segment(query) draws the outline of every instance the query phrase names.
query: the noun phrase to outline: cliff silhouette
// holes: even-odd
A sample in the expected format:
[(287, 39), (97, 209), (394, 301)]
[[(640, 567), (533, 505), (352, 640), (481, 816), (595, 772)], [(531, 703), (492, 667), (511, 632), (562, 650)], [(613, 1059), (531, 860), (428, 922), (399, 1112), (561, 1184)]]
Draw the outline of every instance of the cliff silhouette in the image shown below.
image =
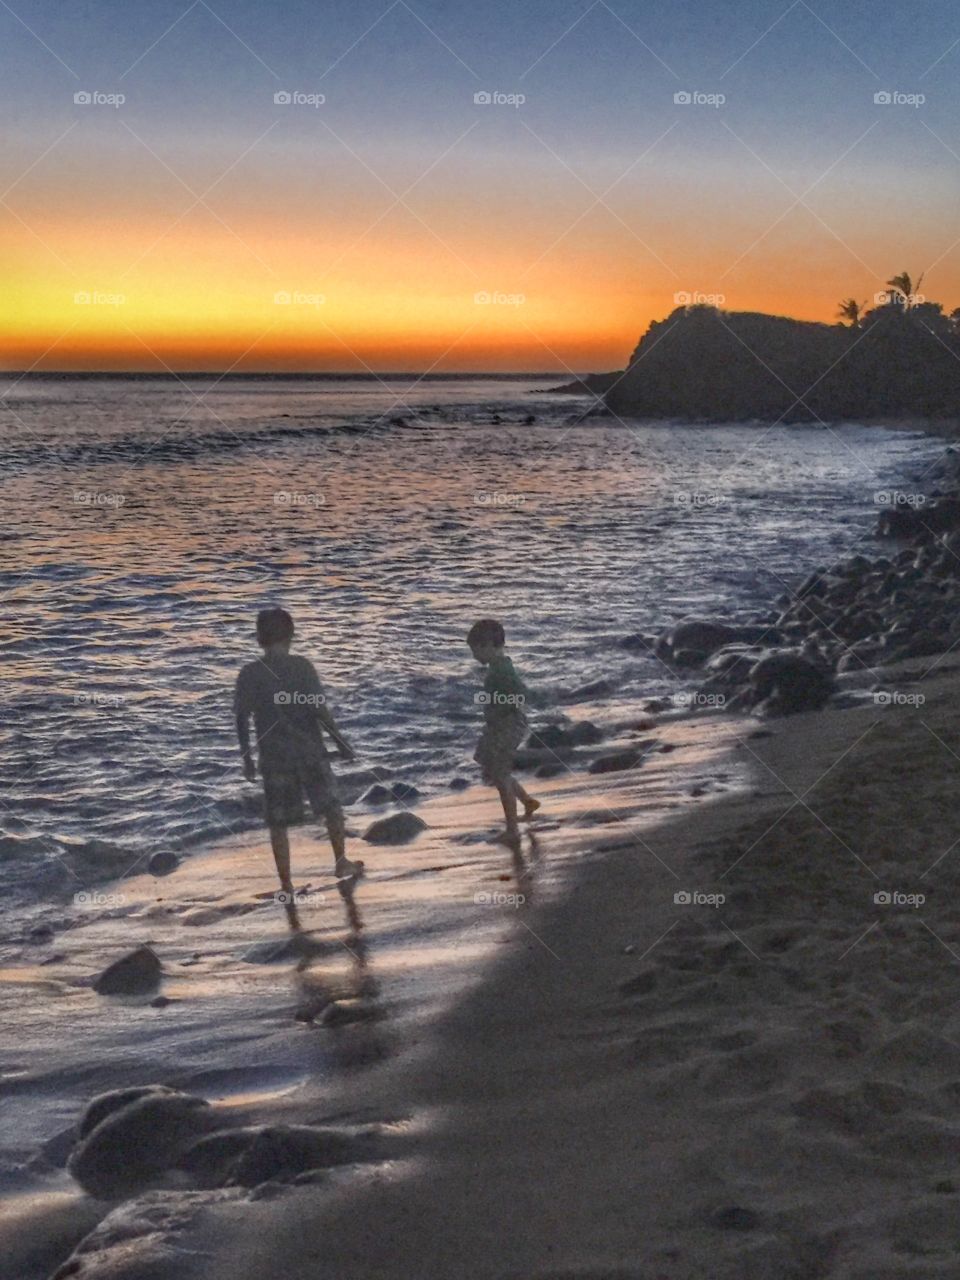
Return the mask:
[(960, 415), (960, 336), (957, 313), (946, 317), (939, 304), (892, 302), (868, 312), (853, 325), (815, 323), (754, 312), (726, 312), (708, 306), (678, 307), (665, 320), (652, 322), (637, 346), (623, 375), (604, 391), (604, 401), (614, 413), (636, 417), (694, 420), (783, 420), (789, 422), (884, 417), (954, 418)]

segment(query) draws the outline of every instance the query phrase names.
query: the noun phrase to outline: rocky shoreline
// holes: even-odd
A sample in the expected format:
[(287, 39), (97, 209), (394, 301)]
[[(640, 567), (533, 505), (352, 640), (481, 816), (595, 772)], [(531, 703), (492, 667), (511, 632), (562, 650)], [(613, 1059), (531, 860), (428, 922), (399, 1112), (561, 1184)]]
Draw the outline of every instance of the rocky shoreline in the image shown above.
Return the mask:
[(743, 627), (712, 621), (685, 621), (658, 637), (635, 637), (635, 647), (645, 647), (674, 668), (704, 672), (695, 700), (700, 706), (772, 716), (819, 709), (837, 692), (837, 677), (846, 674), (879, 677), (879, 668), (910, 658), (933, 656), (951, 650), (960, 639), (960, 455), (950, 447), (929, 474), (924, 490), (886, 493), (875, 532), (877, 539), (890, 545), (889, 555), (854, 554), (830, 566), (816, 566), (795, 589), (777, 598), (777, 608)]

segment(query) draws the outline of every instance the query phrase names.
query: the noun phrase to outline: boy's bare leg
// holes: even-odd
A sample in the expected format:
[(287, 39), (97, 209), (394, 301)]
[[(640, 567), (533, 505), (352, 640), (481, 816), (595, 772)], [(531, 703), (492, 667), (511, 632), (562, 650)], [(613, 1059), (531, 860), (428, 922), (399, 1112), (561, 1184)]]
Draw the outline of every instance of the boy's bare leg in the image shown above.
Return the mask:
[(355, 876), (362, 874), (364, 864), (360, 860), (352, 861), (346, 857), (345, 848), (346, 835), (344, 814), (339, 800), (320, 790), (310, 791), (311, 805), (317, 818), (322, 817), (325, 823), (335, 860), (335, 873), (338, 877)]
[(513, 779), (514, 792), (517, 798), (522, 804), (524, 808), (524, 819), (530, 819), (535, 812), (541, 807), (541, 802), (533, 797), (522, 787), (520, 783)]
[(327, 800), (323, 812), (326, 825), (326, 833), (330, 838), (330, 846), (333, 850), (334, 873), (338, 876), (360, 876), (364, 867), (361, 860), (353, 861), (347, 857), (347, 827), (343, 819), (343, 809), (338, 800)]
[(328, 805), (324, 815), (335, 860), (335, 872), (338, 877), (358, 876), (362, 873), (364, 865), (362, 860), (352, 861), (345, 856), (345, 823), (342, 807), (336, 802)]
[(271, 825), (269, 829), (272, 849), (282, 890), (292, 895), (294, 891), (290, 871), (290, 850), (287, 827), (283, 826), (277, 826)]
[(506, 825), (506, 835), (509, 842), (519, 842), (519, 831), (517, 809), (517, 797), (514, 780), (508, 776), (495, 784), (500, 797), (504, 812)]

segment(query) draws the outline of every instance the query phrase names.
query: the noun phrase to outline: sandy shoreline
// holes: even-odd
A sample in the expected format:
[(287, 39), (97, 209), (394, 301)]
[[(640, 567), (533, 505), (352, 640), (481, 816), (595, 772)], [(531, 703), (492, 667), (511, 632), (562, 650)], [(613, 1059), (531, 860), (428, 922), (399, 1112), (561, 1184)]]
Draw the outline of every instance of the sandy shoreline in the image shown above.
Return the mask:
[[(890, 689), (922, 689), (926, 702), (825, 710), (774, 726), (771, 737), (742, 739), (739, 751), (755, 764), (757, 787), (661, 827), (646, 840), (584, 861), (573, 893), (540, 914), (535, 926), (544, 943), (507, 959), (484, 985), (442, 1022), (442, 1051), (368, 1079), (354, 1103), (373, 1095), (419, 1120), (417, 1160), (371, 1176), (365, 1190), (296, 1190), (276, 1204), (221, 1211), (191, 1239), (218, 1260), (210, 1276), (497, 1277), (837, 1277), (860, 1280), (957, 1274), (955, 1150), (960, 1132), (960, 960), (955, 885), (953, 785), (960, 743), (952, 707), (960, 685), (956, 663), (942, 662), (919, 684), (932, 659), (895, 672)], [(678, 905), (676, 886), (727, 894), (722, 908)], [(874, 902), (877, 893), (926, 894), (922, 907)], [(910, 825), (902, 822), (907, 787)]]

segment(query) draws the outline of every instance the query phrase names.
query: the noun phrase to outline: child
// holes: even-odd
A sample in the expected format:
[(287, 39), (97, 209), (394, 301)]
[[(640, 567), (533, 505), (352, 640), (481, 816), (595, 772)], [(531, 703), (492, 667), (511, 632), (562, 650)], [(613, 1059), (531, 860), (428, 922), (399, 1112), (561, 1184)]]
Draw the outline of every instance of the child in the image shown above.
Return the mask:
[(257, 620), (257, 638), (265, 653), (242, 668), (237, 679), (235, 705), (238, 738), (247, 781), (255, 781), (256, 770), (250, 748), (248, 717), (254, 716), (260, 771), (263, 779), (266, 819), (282, 891), (292, 899), (294, 891), (290, 870), (289, 825), (304, 821), (303, 797), (306, 792), (315, 818), (324, 818), (335, 859), (335, 874), (342, 878), (360, 876), (364, 864), (346, 859), (344, 817), (321, 729), (328, 731), (344, 760), (353, 760), (355, 756), (330, 713), (315, 668), (306, 658), (289, 654), (295, 626), (289, 613), (279, 607), (260, 611)]
[(527, 732), (527, 720), (524, 708), (528, 694), (509, 657), (504, 653), (505, 631), (498, 621), (485, 619), (475, 623), (468, 633), (467, 642), (475, 659), (488, 668), (483, 693), (477, 694), (477, 701), (483, 704), (485, 723), (474, 757), (481, 768), (483, 781), (497, 788), (504, 809), (507, 842), (514, 845), (519, 841), (517, 800), (524, 804), (524, 820), (529, 820), (541, 803), (530, 796), (512, 776), (514, 754)]

